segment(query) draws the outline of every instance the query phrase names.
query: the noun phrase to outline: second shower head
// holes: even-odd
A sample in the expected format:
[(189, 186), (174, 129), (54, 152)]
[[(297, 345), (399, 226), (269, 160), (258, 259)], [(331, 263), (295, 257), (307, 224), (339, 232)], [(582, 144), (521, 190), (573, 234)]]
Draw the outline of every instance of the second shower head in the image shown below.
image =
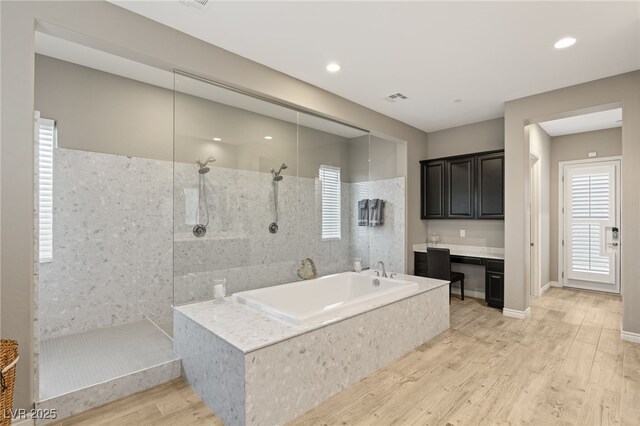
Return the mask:
[(273, 180), (277, 182), (281, 181), (283, 180), (283, 176), (281, 176), (282, 169), (283, 170), (288, 168), (288, 166), (284, 163), (282, 163), (282, 164), (277, 172), (273, 169), (271, 169), (271, 172), (273, 176)]

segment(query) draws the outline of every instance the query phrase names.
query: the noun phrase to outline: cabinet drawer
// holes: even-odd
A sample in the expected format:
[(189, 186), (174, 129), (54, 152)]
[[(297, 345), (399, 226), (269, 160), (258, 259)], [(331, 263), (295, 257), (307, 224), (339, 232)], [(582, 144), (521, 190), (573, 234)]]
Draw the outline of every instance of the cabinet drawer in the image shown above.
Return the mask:
[(486, 271), (489, 272), (494, 272), (503, 273), (504, 271), (504, 261), (500, 260), (487, 260), (486, 263)]
[(455, 255), (451, 255), (451, 262), (453, 263), (457, 263), (475, 265), (482, 265), (483, 263), (482, 259), (481, 258), (462, 256)]

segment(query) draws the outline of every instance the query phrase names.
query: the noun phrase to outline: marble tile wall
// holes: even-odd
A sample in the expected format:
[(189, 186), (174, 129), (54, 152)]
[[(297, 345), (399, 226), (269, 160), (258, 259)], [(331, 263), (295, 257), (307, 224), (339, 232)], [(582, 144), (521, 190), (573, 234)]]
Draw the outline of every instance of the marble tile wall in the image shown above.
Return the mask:
[[(405, 273), (405, 177), (400, 177), (356, 183), (351, 184), (351, 235), (352, 240), (351, 257), (362, 257), (363, 266), (374, 266), (380, 259), (384, 262), (387, 270), (401, 273)], [(358, 214), (357, 205), (358, 201), (365, 198), (370, 199), (378, 198), (386, 201), (385, 210), (385, 222), (383, 226), (375, 227), (358, 226), (357, 221)]]
[(172, 279), (172, 170), (171, 162), (56, 148), (54, 152), (53, 186), (53, 262), (39, 264), (39, 319), (40, 339), (46, 339), (83, 331), (137, 321), (146, 317), (158, 323), (171, 321)]
[[(372, 259), (385, 261), (389, 270), (404, 271), (404, 177), (371, 182), (342, 184), (342, 238), (337, 241), (322, 241), (320, 182), (316, 179), (286, 175), (279, 185), (279, 233), (270, 234), (267, 227), (274, 219), (273, 187), (270, 173), (213, 167), (206, 177), (210, 223), (205, 238), (196, 238), (191, 232), (193, 225), (185, 205), (185, 190), (198, 189), (198, 173), (195, 165), (130, 157), (57, 148), (54, 153), (54, 262), (40, 264), (39, 320), (40, 338), (44, 339), (136, 321), (146, 317), (160, 324), (171, 321), (171, 305), (174, 300), (176, 305), (212, 298), (211, 278), (226, 277), (228, 282), (228, 294), (298, 280), (296, 273), (302, 259), (308, 256), (315, 261), (320, 276), (353, 269), (353, 258), (360, 257), (367, 266), (371, 249)], [(358, 197), (364, 191), (387, 200), (385, 226), (378, 228), (356, 227)]]
[[(212, 298), (211, 278), (226, 277), (228, 284), (228, 294), (236, 292), (300, 280), (296, 273), (302, 259), (308, 256), (314, 260), (319, 276), (351, 270), (353, 260), (351, 242), (351, 183), (343, 183), (341, 187), (342, 207), (342, 235), (339, 241), (321, 241), (321, 200), (319, 179), (287, 176), (278, 184), (278, 200), (279, 232), (274, 234), (269, 233), (268, 226), (275, 218), (272, 179), (270, 174), (236, 169), (213, 168), (206, 176), (207, 181), (210, 225), (206, 236), (198, 239), (192, 234), (185, 208), (185, 189), (197, 188), (197, 176), (193, 166), (182, 164), (176, 167), (175, 207), (176, 231), (174, 274), (176, 305)], [(368, 245), (360, 249), (368, 254)]]

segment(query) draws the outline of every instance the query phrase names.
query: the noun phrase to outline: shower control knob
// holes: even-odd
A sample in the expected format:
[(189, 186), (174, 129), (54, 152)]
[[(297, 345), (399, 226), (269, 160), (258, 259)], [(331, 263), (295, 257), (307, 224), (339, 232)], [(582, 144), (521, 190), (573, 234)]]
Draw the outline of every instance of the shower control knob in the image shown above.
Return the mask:
[(193, 229), (193, 234), (197, 237), (199, 238), (205, 236), (205, 235), (207, 231), (206, 226), (198, 224), (199, 225), (195, 225)]

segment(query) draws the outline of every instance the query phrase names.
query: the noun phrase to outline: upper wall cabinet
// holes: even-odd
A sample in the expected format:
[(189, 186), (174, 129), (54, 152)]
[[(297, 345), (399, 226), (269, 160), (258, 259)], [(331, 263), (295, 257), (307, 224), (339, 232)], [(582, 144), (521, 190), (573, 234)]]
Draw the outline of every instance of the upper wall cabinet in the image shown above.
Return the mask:
[(422, 219), (441, 219), (445, 218), (445, 169), (447, 165), (445, 161), (432, 161), (425, 164), (421, 163), (421, 181), (422, 195), (421, 199), (422, 213), (421, 215)]
[(432, 160), (421, 161), (421, 219), (504, 219), (504, 151), (493, 151), (483, 153)]
[(464, 157), (462, 158), (452, 159), (447, 161), (447, 171), (446, 175), (447, 179), (446, 194), (448, 193), (446, 207), (446, 217), (453, 219), (474, 219), (475, 192), (474, 187), (474, 174), (475, 157)]
[(477, 159), (477, 218), (482, 219), (504, 219), (504, 152), (494, 153), (479, 155)]

